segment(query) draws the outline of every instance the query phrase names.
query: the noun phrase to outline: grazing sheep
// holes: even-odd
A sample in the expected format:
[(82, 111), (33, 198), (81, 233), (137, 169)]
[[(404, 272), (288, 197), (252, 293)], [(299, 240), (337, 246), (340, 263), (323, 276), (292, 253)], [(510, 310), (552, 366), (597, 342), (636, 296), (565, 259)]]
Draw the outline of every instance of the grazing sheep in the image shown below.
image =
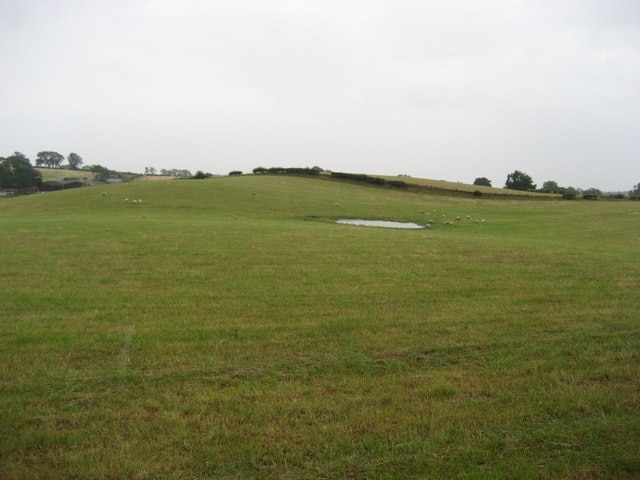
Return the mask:
[(126, 198), (125, 197), (124, 202), (129, 202), (129, 200), (130, 199)]
[(105, 197), (109, 194), (106, 192), (101, 192), (101, 194), (99, 194), (103, 197)]
[(450, 226), (451, 228), (454, 224), (454, 222), (453, 221), (446, 220), (448, 221), (444, 221), (444, 224)]

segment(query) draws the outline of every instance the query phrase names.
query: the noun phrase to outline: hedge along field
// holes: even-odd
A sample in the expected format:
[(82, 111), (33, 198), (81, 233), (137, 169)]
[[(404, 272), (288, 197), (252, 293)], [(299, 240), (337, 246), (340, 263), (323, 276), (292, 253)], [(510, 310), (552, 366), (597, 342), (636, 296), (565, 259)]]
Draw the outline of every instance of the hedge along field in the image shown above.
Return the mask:
[[(0, 322), (0, 478), (634, 478), (640, 475), (640, 327), (638, 320), (640, 272), (640, 203), (628, 201), (517, 201), (435, 196), (316, 179), (270, 176), (246, 176), (201, 180), (137, 182), (0, 200), (2, 318)], [(435, 222), (431, 230), (395, 230), (334, 224), (337, 217)], [(442, 220), (462, 217), (449, 228)]]

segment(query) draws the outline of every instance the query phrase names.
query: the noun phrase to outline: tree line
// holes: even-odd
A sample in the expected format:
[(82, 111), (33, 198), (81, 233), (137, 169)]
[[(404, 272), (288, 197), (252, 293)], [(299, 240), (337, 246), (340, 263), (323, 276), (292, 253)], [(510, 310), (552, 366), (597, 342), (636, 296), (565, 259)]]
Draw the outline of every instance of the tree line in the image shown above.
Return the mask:
[[(561, 194), (567, 198), (575, 197), (579, 193), (585, 198), (596, 198), (602, 195), (602, 191), (596, 188), (591, 188), (584, 190), (577, 189), (573, 187), (560, 187), (556, 181), (550, 180), (543, 183), (542, 188), (538, 189), (531, 176), (519, 170), (517, 170), (507, 175), (504, 187), (506, 189), (544, 193), (550, 193)], [(479, 177), (474, 180), (473, 185), (492, 187), (491, 181), (485, 177)], [(633, 196), (640, 196), (640, 182), (632, 187), (634, 188), (629, 193)]]

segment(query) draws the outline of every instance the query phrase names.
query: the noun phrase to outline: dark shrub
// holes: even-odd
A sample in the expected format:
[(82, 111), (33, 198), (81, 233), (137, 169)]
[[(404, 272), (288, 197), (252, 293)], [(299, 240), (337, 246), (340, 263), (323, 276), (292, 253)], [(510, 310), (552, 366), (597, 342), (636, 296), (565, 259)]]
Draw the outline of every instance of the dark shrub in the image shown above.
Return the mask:
[(363, 174), (358, 174), (339, 172), (332, 172), (331, 175), (333, 178), (368, 183), (381, 186), (387, 183), (384, 178), (378, 177), (373, 177)]

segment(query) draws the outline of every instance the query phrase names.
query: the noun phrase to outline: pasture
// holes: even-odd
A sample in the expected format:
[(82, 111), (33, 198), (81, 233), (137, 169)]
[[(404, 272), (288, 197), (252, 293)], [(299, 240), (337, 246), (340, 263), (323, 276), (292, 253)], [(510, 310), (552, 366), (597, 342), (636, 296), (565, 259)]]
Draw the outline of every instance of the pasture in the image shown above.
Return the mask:
[[(638, 478), (640, 469), (640, 201), (501, 200), (415, 193), (318, 179), (271, 176), (244, 176), (199, 180), (165, 180), (85, 188), (0, 200), (0, 410), (0, 478), (61, 479), (427, 478), (526, 479)], [(431, 230), (397, 230), (337, 225), (338, 217), (436, 223)], [(448, 228), (442, 222), (457, 215), (463, 219)]]

